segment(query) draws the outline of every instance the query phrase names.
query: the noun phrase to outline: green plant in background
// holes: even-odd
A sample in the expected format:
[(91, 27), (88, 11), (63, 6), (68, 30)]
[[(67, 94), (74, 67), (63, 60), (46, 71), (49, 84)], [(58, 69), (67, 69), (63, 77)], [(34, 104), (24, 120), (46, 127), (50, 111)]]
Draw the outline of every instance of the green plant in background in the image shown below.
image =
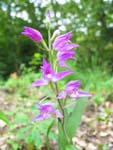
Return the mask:
[[(8, 130), (10, 130), (8, 134), (9, 135), (11, 136), (13, 132), (13, 137), (12, 139), (8, 139), (7, 142), (10, 145), (8, 146), (14, 149), (12, 150), (17, 150), (18, 148), (23, 149), (24, 147), (24, 146), (29, 150), (37, 150), (41, 149), (41, 148), (45, 143), (44, 141), (43, 143), (42, 137), (40, 135), (44, 136), (43, 137), (47, 135), (45, 134), (47, 131), (47, 127), (51, 122), (51, 120), (47, 122), (42, 124), (41, 122), (37, 123), (31, 123), (31, 121), (29, 115), (25, 115), (24, 110), (23, 113), (18, 114), (14, 116), (14, 120), (12, 125), (10, 125), (10, 129)], [(36, 113), (35, 110), (37, 108), (33, 108), (34, 113)], [(54, 137), (54, 132), (52, 138), (53, 139)], [(18, 110), (17, 111), (18, 113)]]
[(33, 56), (32, 60), (31, 60), (30, 64), (36, 67), (41, 64), (41, 59), (42, 57), (40, 53), (36, 52)]

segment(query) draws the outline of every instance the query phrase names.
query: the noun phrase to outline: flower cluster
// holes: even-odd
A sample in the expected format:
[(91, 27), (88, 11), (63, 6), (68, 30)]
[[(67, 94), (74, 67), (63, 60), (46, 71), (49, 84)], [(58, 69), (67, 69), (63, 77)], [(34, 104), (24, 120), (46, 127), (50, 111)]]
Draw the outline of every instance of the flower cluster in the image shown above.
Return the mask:
[(56, 82), (60, 80), (66, 76), (74, 72), (71, 70), (64, 71), (57, 73), (55, 73), (51, 66), (51, 64), (47, 62), (45, 58), (43, 58), (43, 64), (41, 68), (42, 69), (43, 79), (39, 80), (38, 80), (34, 82), (30, 85), (29, 86), (29, 87), (33, 87), (38, 86), (47, 85), (49, 81), (50, 82)]
[[(74, 49), (75, 48), (80, 46), (77, 44), (72, 43), (70, 40), (71, 38), (72, 32), (67, 32), (66, 34), (60, 35), (55, 38), (53, 43), (52, 45), (52, 49), (47, 48), (49, 49), (48, 53), (49, 52), (51, 55), (50, 54), (51, 58), (53, 53), (54, 53), (53, 57), (56, 54), (55, 60), (51, 62), (47, 62), (47, 61), (44, 57), (43, 59), (41, 68), (42, 72), (42, 79), (34, 81), (30, 86), (29, 84), (30, 89), (32, 87), (43, 86), (48, 84), (49, 83), (55, 84), (55, 86), (57, 82), (68, 75), (74, 73), (66, 63), (67, 60), (70, 59), (75, 59), (75, 55), (76, 53)], [(78, 80), (75, 80), (68, 82), (64, 90), (59, 93), (57, 93), (56, 98), (60, 104), (59, 99), (65, 99), (69, 97), (72, 98), (76, 99), (82, 97), (91, 97), (92, 95), (86, 92), (79, 89), (80, 87), (80, 81)], [(63, 116), (59, 110), (54, 108), (54, 105), (51, 103), (47, 103), (45, 104), (39, 105), (38, 109), (40, 110), (40, 114), (33, 119), (34, 121), (39, 120), (44, 120), (50, 117), (54, 116), (58, 118), (62, 118)], [(30, 27), (25, 27), (23, 32), (21, 33), (27, 36), (34, 41), (39, 43), (40, 42), (43, 40), (43, 37), (41, 33), (35, 29), (34, 29)], [(65, 71), (57, 72), (55, 68), (53, 67), (55, 62), (58, 62), (57, 66), (58, 66), (62, 67), (66, 69)], [(48, 13), (48, 17), (50, 18), (50, 16)], [(47, 47), (47, 45), (45, 46)], [(51, 64), (52, 63), (54, 64)]]
[(53, 44), (53, 47), (57, 52), (58, 50), (57, 57), (59, 64), (59, 66), (69, 68), (65, 63), (69, 58), (74, 59), (75, 55), (75, 51), (73, 49), (77, 47), (80, 47), (78, 46), (80, 45), (71, 43), (70, 38), (71, 38), (71, 34), (73, 33), (69, 32), (63, 35), (58, 36), (55, 40)]

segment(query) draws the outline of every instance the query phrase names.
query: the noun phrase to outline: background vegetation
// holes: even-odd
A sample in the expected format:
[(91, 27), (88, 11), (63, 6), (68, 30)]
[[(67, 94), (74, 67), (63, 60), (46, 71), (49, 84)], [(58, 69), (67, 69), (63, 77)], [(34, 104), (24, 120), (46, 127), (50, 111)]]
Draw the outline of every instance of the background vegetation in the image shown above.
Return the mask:
[(112, 67), (113, 67), (112, 63), (113, 57), (112, 53), (113, 49), (113, 6), (113, 0), (94, 0), (96, 1), (84, 0), (79, 1), (73, 0), (65, 0), (64, 3), (56, 0), (51, 0), (51, 2), (42, 0), (37, 1), (29, 0), (1, 0), (0, 3), (0, 72), (1, 76), (6, 77), (14, 72), (20, 73), (21, 69), (21, 65), (24, 64), (28, 66), (39, 65), (43, 53), (41, 49), (34, 44), (30, 39), (26, 38), (20, 34), (23, 30), (23, 27), (27, 25), (40, 30), (44, 37), (47, 38), (47, 32), (43, 24), (45, 17), (45, 11), (49, 8), (52, 12), (52, 26), (53, 30), (57, 28), (61, 29), (61, 33), (68, 31), (73, 31), (73, 42), (80, 43), (80, 48), (77, 53), (78, 58), (77, 63), (79, 67), (88, 68), (94, 68), (94, 66), (99, 66), (104, 69), (109, 68), (112, 72)]

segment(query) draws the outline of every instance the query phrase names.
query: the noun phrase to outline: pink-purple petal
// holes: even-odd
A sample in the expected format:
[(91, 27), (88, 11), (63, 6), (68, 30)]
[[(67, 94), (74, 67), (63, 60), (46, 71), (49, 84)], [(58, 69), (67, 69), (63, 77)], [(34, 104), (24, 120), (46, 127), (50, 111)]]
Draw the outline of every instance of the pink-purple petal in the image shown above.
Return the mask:
[(47, 103), (43, 104), (39, 104), (38, 109), (42, 112), (49, 112), (47, 111), (51, 112), (54, 112), (55, 108), (54, 110), (54, 105), (51, 103)]
[(54, 105), (51, 103), (47, 103), (45, 104), (40, 104), (38, 108), (40, 110), (40, 114), (36, 116), (33, 120), (33, 121), (44, 120), (49, 119), (47, 118), (53, 117), (62, 118), (63, 117), (61, 113), (58, 109), (55, 109)]
[(28, 86), (28, 88), (36, 87), (39, 86), (43, 86), (48, 84), (48, 81), (46, 80), (41, 79), (43, 80), (37, 80), (33, 82), (33, 83)]
[(61, 61), (60, 59), (59, 64), (59, 66), (62, 67), (69, 69), (71, 68), (66, 64), (65, 65), (65, 61)]
[(55, 74), (53, 78), (52, 79), (53, 82), (56, 82), (60, 80), (70, 74), (74, 73), (74, 71), (70, 70), (66, 70), (68, 71), (63, 71)]
[(69, 82), (68, 82), (65, 88), (66, 92), (69, 93), (79, 88), (80, 86), (80, 81), (78, 80), (73, 80)]
[(74, 58), (75, 52), (76, 51), (71, 50), (69, 51), (64, 51), (58, 52), (57, 56), (58, 60), (64, 60), (65, 61), (70, 58)]
[(63, 116), (61, 112), (57, 109), (55, 113), (56, 113), (56, 117), (59, 118), (63, 118)]
[(67, 95), (65, 91), (61, 91), (58, 96), (57, 98), (59, 99), (63, 99), (66, 98), (66, 94)]
[(82, 90), (78, 90), (78, 96), (81, 97), (92, 97), (93, 95), (89, 93)]
[(68, 43), (67, 45), (67, 43), (62, 47), (61, 51), (69, 51), (73, 49), (74, 48), (79, 47), (79, 45), (78, 44)]
[(40, 113), (40, 114), (36, 116), (36, 117), (32, 119), (33, 121), (44, 120), (45, 120), (51, 117), (51, 114), (44, 113)]
[(60, 50), (71, 37), (71, 32), (67, 32), (66, 34), (61, 35), (56, 38), (53, 44), (53, 48), (56, 50)]
[(47, 62), (45, 58), (43, 58), (43, 65), (41, 67), (43, 74), (43, 78), (46, 80), (51, 81), (53, 76), (54, 76), (54, 72), (52, 68), (50, 63)]

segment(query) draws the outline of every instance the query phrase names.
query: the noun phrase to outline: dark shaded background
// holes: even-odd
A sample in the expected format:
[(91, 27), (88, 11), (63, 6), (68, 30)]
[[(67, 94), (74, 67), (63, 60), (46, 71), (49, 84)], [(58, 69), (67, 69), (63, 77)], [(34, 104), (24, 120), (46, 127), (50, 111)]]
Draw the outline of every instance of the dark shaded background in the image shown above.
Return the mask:
[[(102, 69), (107, 69), (112, 72), (113, 62), (112, 64), (113, 58), (113, 0), (82, 0), (78, 1), (72, 0), (69, 1), (65, 0), (65, 4), (61, 4), (57, 1), (51, 0), (51, 4), (46, 0), (37, 0), (39, 1), (31, 0), (0, 0), (0, 76), (4, 77), (8, 77), (11, 73), (16, 72), (19, 74), (21, 73), (21, 67), (24, 63), (28, 67), (32, 67), (36, 66), (35, 69), (38, 69), (41, 62), (41, 57), (46, 54), (32, 41), (26, 37), (20, 34), (23, 30), (23, 26), (30, 26), (37, 29), (42, 33), (44, 38), (47, 40), (47, 31), (44, 25), (45, 13), (47, 9), (51, 9), (52, 15), (51, 21), (52, 23), (52, 31), (59, 28), (62, 34), (67, 31), (73, 31), (72, 41), (81, 45), (77, 53), (77, 58), (78, 56), (77, 63), (78, 67), (84, 69), (89, 68), (94, 69), (97, 65)], [(27, 19), (25, 14), (27, 14)]]

